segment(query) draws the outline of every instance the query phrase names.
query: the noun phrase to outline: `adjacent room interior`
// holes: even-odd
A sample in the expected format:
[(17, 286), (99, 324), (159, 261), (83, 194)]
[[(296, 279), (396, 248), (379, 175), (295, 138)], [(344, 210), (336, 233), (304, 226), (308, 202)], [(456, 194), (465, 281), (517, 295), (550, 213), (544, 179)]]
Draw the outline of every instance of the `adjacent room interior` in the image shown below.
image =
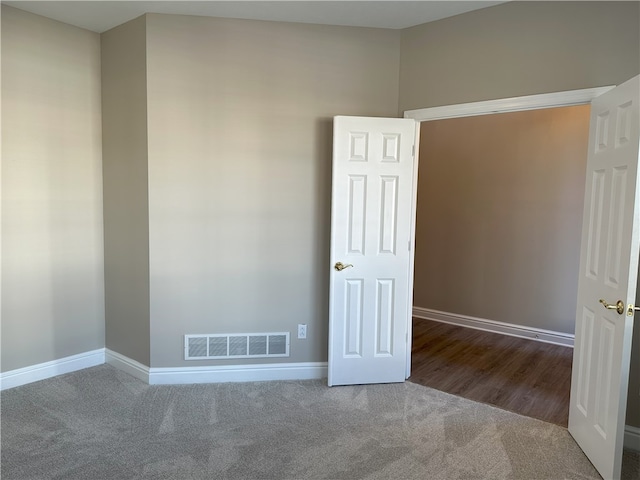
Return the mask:
[[(571, 336), (574, 332), (575, 308), (571, 299), (576, 298), (589, 124), (590, 105), (573, 106), (421, 122), (414, 297), (413, 381), (522, 413), (567, 426), (571, 372)], [(459, 333), (461, 340), (447, 342), (449, 346), (432, 349), (424, 337), (434, 328), (444, 330), (433, 338), (434, 342), (445, 333), (449, 340), (457, 330), (431, 325), (433, 321), (447, 321), (463, 325), (468, 317), (474, 319), (476, 327), (495, 332), (492, 322), (480, 323), (483, 318), (511, 326), (511, 334), (555, 343), (561, 346), (526, 345), (534, 341), (510, 340), (474, 330)], [(474, 334), (483, 338), (482, 346), (471, 350)], [(497, 375), (493, 370), (499, 366), (508, 370)], [(437, 382), (434, 367), (443, 379)], [(493, 360), (481, 363), (485, 355)], [(442, 365), (437, 356), (446, 358)]]

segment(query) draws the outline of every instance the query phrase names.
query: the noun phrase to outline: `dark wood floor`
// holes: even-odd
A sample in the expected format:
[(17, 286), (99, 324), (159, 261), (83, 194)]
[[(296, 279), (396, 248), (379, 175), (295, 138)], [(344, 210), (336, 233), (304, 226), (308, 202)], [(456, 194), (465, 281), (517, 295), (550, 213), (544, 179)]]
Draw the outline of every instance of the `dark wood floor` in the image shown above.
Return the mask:
[(569, 403), (572, 358), (573, 350), (569, 347), (560, 346), (421, 319), (413, 319), (412, 372), (409, 381), (472, 400), (489, 404), (524, 415), (567, 427)]

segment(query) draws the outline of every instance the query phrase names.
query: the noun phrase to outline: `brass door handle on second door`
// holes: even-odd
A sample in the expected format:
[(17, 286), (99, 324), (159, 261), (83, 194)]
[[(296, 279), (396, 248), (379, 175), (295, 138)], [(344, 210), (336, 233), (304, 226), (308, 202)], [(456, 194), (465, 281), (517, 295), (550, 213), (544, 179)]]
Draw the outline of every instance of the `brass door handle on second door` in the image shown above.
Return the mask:
[(622, 300), (618, 300), (615, 304), (608, 304), (604, 299), (600, 299), (599, 302), (607, 309), (616, 310), (618, 314), (622, 315), (624, 312), (625, 306)]

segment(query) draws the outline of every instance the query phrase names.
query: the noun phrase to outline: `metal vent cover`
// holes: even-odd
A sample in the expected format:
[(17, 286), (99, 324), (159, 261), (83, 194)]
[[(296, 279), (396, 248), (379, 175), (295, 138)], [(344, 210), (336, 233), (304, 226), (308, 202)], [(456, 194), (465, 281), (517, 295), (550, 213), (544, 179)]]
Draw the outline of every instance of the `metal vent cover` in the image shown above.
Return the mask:
[(185, 360), (223, 359), (238, 358), (289, 357), (290, 332), (272, 332), (270, 333), (227, 334), (184, 335), (184, 346)]

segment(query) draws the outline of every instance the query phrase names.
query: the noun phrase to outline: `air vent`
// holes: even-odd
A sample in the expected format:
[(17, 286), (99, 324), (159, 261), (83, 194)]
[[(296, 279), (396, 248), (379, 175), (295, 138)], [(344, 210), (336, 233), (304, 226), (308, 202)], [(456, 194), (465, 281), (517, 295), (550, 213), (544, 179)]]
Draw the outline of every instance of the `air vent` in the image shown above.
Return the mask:
[(277, 333), (224, 334), (192, 335), (184, 335), (185, 360), (222, 359), (243, 358), (278, 357), (289, 357), (290, 332), (279, 332)]

